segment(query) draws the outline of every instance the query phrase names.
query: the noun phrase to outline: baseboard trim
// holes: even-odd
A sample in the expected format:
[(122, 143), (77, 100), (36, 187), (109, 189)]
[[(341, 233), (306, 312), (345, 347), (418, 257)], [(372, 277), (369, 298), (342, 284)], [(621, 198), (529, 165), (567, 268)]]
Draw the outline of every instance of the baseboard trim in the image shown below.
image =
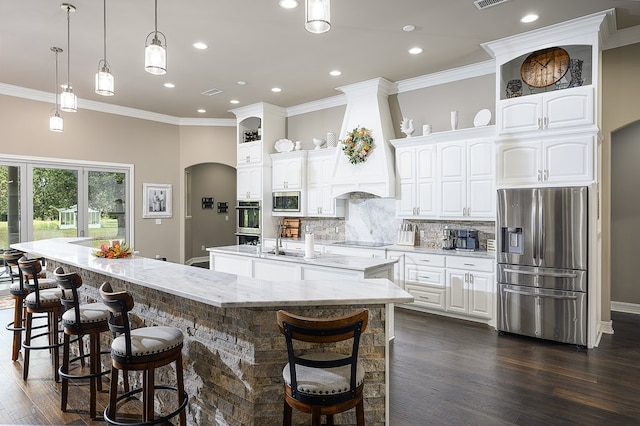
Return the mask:
[(612, 311), (627, 313), (636, 314), (640, 315), (640, 304), (629, 303), (625, 302), (620, 302), (612, 301), (610, 305), (611, 312)]
[(191, 266), (192, 265), (195, 263), (198, 263), (209, 262), (209, 256), (200, 256), (202, 257), (197, 257), (191, 258), (186, 261), (185, 260), (185, 265)]

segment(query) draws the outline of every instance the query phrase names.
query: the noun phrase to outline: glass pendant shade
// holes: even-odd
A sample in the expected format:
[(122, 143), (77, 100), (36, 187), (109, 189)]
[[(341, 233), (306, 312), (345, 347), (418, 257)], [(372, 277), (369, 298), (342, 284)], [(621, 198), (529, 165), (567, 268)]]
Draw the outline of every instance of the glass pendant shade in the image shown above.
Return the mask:
[(54, 108), (51, 112), (49, 119), (49, 127), (50, 131), (61, 132), (63, 131), (63, 119), (60, 114), (57, 108)]
[(101, 60), (101, 66), (95, 76), (95, 92), (100, 95), (105, 96), (112, 96), (115, 94), (114, 83), (114, 77), (110, 72), (109, 67), (107, 63)]
[(305, 5), (305, 29), (310, 32), (316, 34), (327, 32), (331, 28), (330, 19), (330, 0), (306, 0)]
[(70, 83), (67, 84), (63, 91), (60, 95), (60, 110), (67, 112), (77, 112), (77, 97), (73, 91), (73, 89)]
[(166, 74), (166, 50), (158, 35), (162, 35), (162, 33), (150, 33), (146, 40), (148, 40), (151, 35), (155, 35), (149, 44), (148, 42), (145, 49), (145, 70), (154, 75), (162, 75)]

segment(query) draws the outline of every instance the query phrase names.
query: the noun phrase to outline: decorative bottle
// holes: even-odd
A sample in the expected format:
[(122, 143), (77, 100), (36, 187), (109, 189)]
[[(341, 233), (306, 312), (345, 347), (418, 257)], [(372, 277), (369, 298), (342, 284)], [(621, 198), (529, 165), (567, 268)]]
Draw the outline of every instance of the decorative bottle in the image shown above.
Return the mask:
[(451, 128), (452, 130), (456, 130), (458, 126), (458, 111), (451, 111)]

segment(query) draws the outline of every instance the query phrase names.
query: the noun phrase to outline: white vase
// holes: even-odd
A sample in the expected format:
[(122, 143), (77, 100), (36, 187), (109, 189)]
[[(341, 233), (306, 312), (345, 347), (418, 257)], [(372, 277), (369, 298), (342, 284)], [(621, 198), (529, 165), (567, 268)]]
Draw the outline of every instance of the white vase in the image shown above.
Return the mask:
[(458, 126), (458, 111), (451, 111), (451, 128), (452, 130), (456, 130)]
[(337, 145), (337, 141), (336, 136), (334, 132), (328, 132), (327, 135), (326, 139), (327, 147), (336, 147)]

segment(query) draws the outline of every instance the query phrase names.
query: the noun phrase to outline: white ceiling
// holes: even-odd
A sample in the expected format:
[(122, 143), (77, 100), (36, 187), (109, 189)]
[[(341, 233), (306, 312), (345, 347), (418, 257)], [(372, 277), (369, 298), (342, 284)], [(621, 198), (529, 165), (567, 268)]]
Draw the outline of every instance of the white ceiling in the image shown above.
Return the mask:
[[(168, 47), (168, 73), (162, 77), (145, 73), (143, 63), (145, 39), (154, 27), (154, 4), (152, 0), (107, 0), (107, 57), (116, 82), (116, 95), (108, 98), (94, 94), (93, 81), (99, 60), (103, 57), (103, 4), (101, 0), (67, 0), (78, 9), (71, 16), (71, 81), (79, 98), (185, 118), (233, 118), (230, 109), (262, 101), (288, 107), (337, 95), (336, 87), (378, 77), (397, 81), (491, 59), (479, 44), (615, 7), (618, 30), (640, 24), (640, 0), (514, 0), (479, 11), (471, 0), (331, 0), (331, 29), (328, 33), (317, 35), (306, 32), (303, 25), (304, 1), (296, 9), (286, 10), (279, 7), (277, 0), (158, 0), (158, 29), (166, 35)], [(0, 83), (54, 93), (54, 55), (49, 48), (56, 45), (65, 51), (60, 57), (60, 83), (66, 82), (67, 44), (66, 13), (55, 0), (0, 0)], [(530, 11), (539, 14), (541, 19), (532, 24), (520, 24), (519, 19)], [(196, 41), (206, 42), (210, 48), (201, 52), (191, 46)], [(408, 55), (407, 50), (415, 45), (424, 49), (421, 55)], [(208, 98), (200, 93), (214, 87), (223, 91)], [(416, 31), (403, 33), (402, 26), (414, 24)], [(340, 77), (328, 76), (332, 69), (342, 70)], [(271, 93), (270, 87), (282, 87), (282, 93)], [(165, 82), (175, 83), (173, 90), (162, 87)], [(231, 99), (240, 100), (238, 105), (229, 104)], [(208, 111), (204, 114), (196, 113), (200, 107)], [(244, 86), (236, 84), (240, 79), (247, 82)]]

